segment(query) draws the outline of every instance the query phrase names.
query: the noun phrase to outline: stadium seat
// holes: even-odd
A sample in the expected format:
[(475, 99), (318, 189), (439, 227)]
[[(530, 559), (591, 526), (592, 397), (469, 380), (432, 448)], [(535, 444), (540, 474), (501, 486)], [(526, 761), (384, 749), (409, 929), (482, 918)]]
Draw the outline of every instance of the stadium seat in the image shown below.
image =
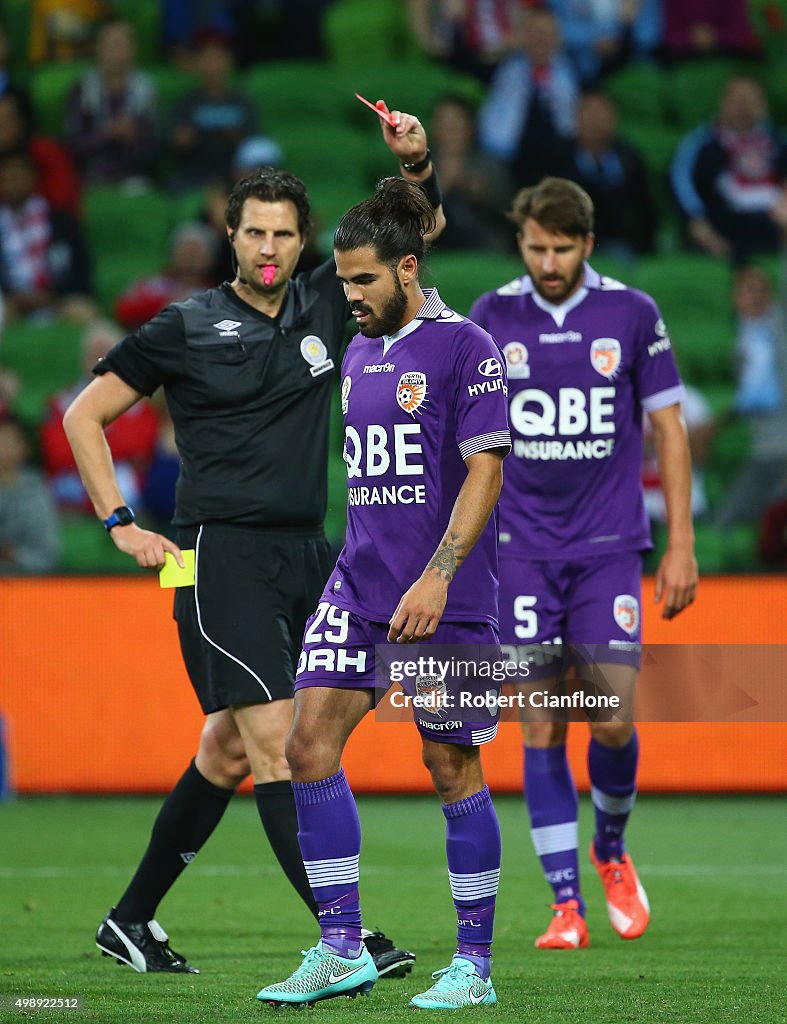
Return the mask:
[(0, 359), (3, 365), (16, 372), (23, 385), (13, 404), (14, 411), (28, 426), (35, 427), (41, 422), (48, 396), (74, 383), (82, 373), (81, 339), (83, 327), (64, 321), (34, 323), (18, 320), (6, 325), (0, 344)]
[(436, 248), (433, 254), (427, 256), (421, 282), (425, 286), (436, 285), (444, 301), (463, 315), (467, 313), (473, 302), (483, 293), (497, 288), (523, 274), (524, 268), (521, 261), (514, 255), (509, 256), (485, 252), (441, 252)]
[[(758, 528), (756, 524), (743, 524), (724, 531), (707, 522), (695, 522), (695, 553), (701, 578), (707, 575), (758, 571), (763, 568), (757, 552)], [(659, 526), (654, 529), (654, 550), (645, 557), (645, 572), (655, 573), (666, 548), (667, 533), (665, 527)]]
[(787, 54), (787, 0), (749, 0), (749, 12), (756, 32), (764, 44), (766, 59), (770, 70), (783, 74), (784, 61)]
[(619, 133), (622, 138), (638, 148), (646, 164), (654, 186), (659, 186), (661, 192), (666, 194), (668, 186), (667, 175), (670, 164), (683, 134), (682, 130), (672, 125), (661, 122), (649, 122), (628, 114), (622, 117), (619, 126)]
[(623, 118), (642, 122), (650, 126), (657, 126), (664, 120), (667, 108), (665, 73), (658, 65), (643, 61), (630, 64), (608, 77), (604, 83), (604, 89), (611, 96)]
[(31, 76), (29, 85), (39, 133), (58, 139), (62, 139), (64, 128), (64, 117), (67, 97), (71, 88), (89, 65), (83, 61), (47, 64), (36, 69)]
[(96, 519), (90, 516), (66, 515), (61, 519), (61, 543), (59, 563), (59, 571), (66, 573), (131, 573), (140, 571), (133, 559), (119, 551)]
[(332, 69), (316, 61), (262, 63), (251, 67), (241, 75), (240, 82), (257, 102), (263, 132), (279, 140), (280, 133), (291, 132), (306, 125), (322, 124), (326, 126), (342, 122), (355, 100), (346, 82)]
[(762, 71), (762, 67), (745, 61), (716, 58), (703, 61), (679, 63), (666, 73), (666, 102), (669, 121), (687, 131), (712, 117), (717, 110), (719, 98), (724, 85), (729, 77), (739, 71), (756, 75)]
[(175, 101), (193, 87), (197, 80), (197, 76), (185, 72), (176, 67), (164, 64), (158, 64), (145, 69), (155, 82), (158, 114), (166, 120), (168, 114)]
[[(485, 88), (478, 80), (435, 63), (411, 61), (358, 67), (348, 78), (347, 92), (351, 97), (356, 90), (373, 102), (381, 98), (385, 100), (390, 109), (404, 110), (417, 115), (427, 126), (438, 98), (447, 93), (457, 93), (476, 105), (481, 102), (485, 94)], [(372, 114), (353, 99), (352, 116), (357, 125), (365, 125)]]
[(636, 266), (628, 282), (652, 295), (661, 309), (671, 336), (680, 368), (686, 379), (701, 387), (706, 384), (730, 382), (732, 372), (731, 350), (732, 346), (731, 273), (727, 264), (707, 256), (683, 253), (644, 258)]
[(612, 278), (626, 284), (630, 283), (631, 275), (632, 271), (631, 264), (613, 256), (609, 256), (601, 252), (594, 252), (591, 257), (591, 263), (594, 269), (599, 273), (604, 276)]
[[(751, 430), (749, 422), (742, 418), (733, 418), (724, 424), (714, 439), (711, 452), (711, 464), (716, 481), (717, 494), (708, 494), (712, 501), (719, 497), (747, 458), (751, 447)], [(725, 411), (730, 413), (732, 398)]]
[[(338, 220), (349, 207), (363, 199), (370, 192), (365, 173), (370, 142), (362, 132), (344, 125), (316, 121), (308, 127), (295, 125), (276, 138), (283, 150), (285, 167), (303, 179), (308, 190), (318, 232), (332, 233)], [(373, 143), (384, 149), (383, 143), (373, 135)], [(332, 246), (328, 237), (328, 250)], [(391, 169), (395, 173), (395, 163)]]
[(676, 206), (673, 198), (668, 175), (670, 164), (683, 134), (683, 130), (668, 123), (647, 121), (632, 115), (624, 115), (620, 122), (619, 131), (620, 136), (638, 149), (644, 160), (648, 172), (651, 189), (658, 213), (658, 227), (657, 248), (665, 253), (677, 249), (681, 230)]
[(758, 526), (754, 524), (744, 524), (722, 531), (708, 523), (696, 523), (695, 528), (695, 553), (701, 575), (717, 573), (731, 573), (757, 570), (762, 568), (757, 551)]
[(31, 5), (30, 0), (2, 0), (0, 7), (0, 16), (8, 39), (8, 62), (12, 73), (12, 77), (26, 79), (30, 71), (28, 56), (29, 48)]
[(375, 0), (374, 4), (366, 0), (338, 0), (324, 13), (322, 26), (324, 42), (331, 63), (336, 67), (354, 69), (358, 67), (397, 63), (415, 51), (415, 44), (407, 23), (406, 5), (398, 0)]
[(116, 296), (137, 277), (157, 272), (166, 260), (168, 239), (176, 221), (177, 209), (168, 196), (153, 189), (142, 191), (130, 191), (122, 186), (92, 186), (84, 192), (84, 222), (86, 235), (93, 257), (94, 277), (97, 296), (104, 309), (109, 312)]
[(173, 211), (173, 222), (175, 226), (187, 221), (199, 220), (203, 212), (205, 201), (204, 191), (200, 188), (186, 190), (170, 197)]
[(143, 66), (150, 65), (158, 59), (160, 50), (161, 34), (161, 22), (160, 5), (156, 3), (142, 3), (137, 0), (112, 0), (112, 8), (114, 15), (127, 21), (133, 26), (137, 44), (138, 63)]

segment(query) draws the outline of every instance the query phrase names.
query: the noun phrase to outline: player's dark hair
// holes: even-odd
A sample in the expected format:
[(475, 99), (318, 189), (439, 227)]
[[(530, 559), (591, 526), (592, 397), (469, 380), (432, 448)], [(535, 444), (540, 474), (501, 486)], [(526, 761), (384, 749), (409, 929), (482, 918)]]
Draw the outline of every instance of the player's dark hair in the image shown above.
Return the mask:
[(334, 248), (342, 253), (369, 246), (373, 247), (380, 262), (394, 267), (404, 255), (413, 254), (419, 262), (423, 259), (425, 249), (424, 236), (432, 232), (436, 225), (435, 212), (419, 184), (397, 177), (387, 177), (379, 182), (373, 195), (350, 209), (341, 219), (334, 235)]
[(304, 238), (308, 235), (312, 227), (311, 209), (306, 188), (302, 181), (291, 173), (269, 166), (259, 168), (252, 174), (239, 181), (233, 188), (228, 198), (225, 219), (226, 224), (233, 232), (238, 229), (245, 201), (251, 198), (270, 203), (290, 200), (296, 208), (299, 232)]
[(594, 231), (594, 208), (592, 200), (586, 191), (570, 180), (556, 177), (546, 177), (536, 186), (522, 189), (516, 196), (507, 217), (516, 224), (521, 233), (526, 219), (533, 219), (544, 229), (571, 237), (578, 236), (585, 237)]

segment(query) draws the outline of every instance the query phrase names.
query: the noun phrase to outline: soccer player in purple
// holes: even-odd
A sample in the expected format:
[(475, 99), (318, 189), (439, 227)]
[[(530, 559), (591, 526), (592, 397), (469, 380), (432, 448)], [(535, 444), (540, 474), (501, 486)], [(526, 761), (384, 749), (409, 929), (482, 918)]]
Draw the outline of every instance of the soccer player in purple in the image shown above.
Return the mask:
[[(690, 505), (690, 456), (679, 404), (684, 393), (665, 326), (652, 297), (596, 273), (587, 261), (593, 250), (593, 206), (588, 194), (569, 180), (550, 178), (517, 194), (511, 212), (527, 274), (476, 300), (469, 316), (492, 334), (506, 357), (513, 447), (500, 504), (500, 621), (504, 651), (517, 662), (532, 658), (523, 723), (525, 744), (524, 785), (534, 845), (554, 894), (553, 917), (546, 932), (535, 941), (539, 948), (568, 949), (588, 946), (577, 854), (577, 795), (566, 757), (567, 722), (542, 707), (544, 689), (553, 694), (570, 662), (586, 687), (599, 683), (616, 695), (632, 695), (640, 658), (641, 556), (651, 545), (641, 486), (643, 409), (652, 422), (668, 512), (669, 543), (657, 570), (656, 601), (663, 601), (663, 617), (672, 618), (694, 600), (697, 583)], [(625, 940), (640, 937), (649, 923), (648, 900), (623, 842), (625, 827), (635, 800), (639, 741), (629, 714), (628, 721), (591, 721), (588, 761), (596, 828), (589, 855), (603, 882), (611, 925)]]
[[(423, 237), (434, 227), (434, 214), (422, 191), (404, 180), (384, 179), (371, 198), (351, 209), (341, 220), (334, 239), (336, 266), (360, 331), (348, 347), (341, 370), (348, 485), (347, 540), (316, 611), (307, 624), (296, 678), (295, 717), (287, 745), (298, 817), (301, 851), (320, 915), (321, 937), (289, 979), (263, 988), (257, 996), (263, 1002), (299, 1004), (370, 991), (378, 974), (362, 943), (359, 892), (360, 827), (354, 798), (340, 764), (348, 736), (374, 704), (376, 644), (432, 641), (441, 644), (497, 645), (497, 524), (494, 512), (502, 482), (502, 460), (510, 448), (504, 371), (498, 350), (487, 332), (445, 307), (435, 289), (421, 289), (418, 274), (424, 251)], [(450, 965), (434, 974), (435, 985), (412, 999), (412, 1006), (442, 1009), (494, 1004), (497, 999), (490, 977), (492, 928), (500, 865), (500, 835), (496, 815), (483, 777), (479, 747), (495, 735), (496, 722), (443, 721), (441, 731), (417, 716), (425, 761), (444, 807), (449, 878), (458, 918), (457, 948)]]

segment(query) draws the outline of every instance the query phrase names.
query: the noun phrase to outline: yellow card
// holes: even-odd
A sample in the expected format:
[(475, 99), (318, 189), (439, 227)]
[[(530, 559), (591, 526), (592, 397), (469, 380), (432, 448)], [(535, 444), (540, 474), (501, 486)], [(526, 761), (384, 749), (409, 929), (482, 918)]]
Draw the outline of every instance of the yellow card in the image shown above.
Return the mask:
[(184, 568), (181, 569), (171, 552), (165, 552), (165, 563), (160, 571), (159, 578), (161, 588), (173, 588), (195, 585), (195, 549), (182, 549)]

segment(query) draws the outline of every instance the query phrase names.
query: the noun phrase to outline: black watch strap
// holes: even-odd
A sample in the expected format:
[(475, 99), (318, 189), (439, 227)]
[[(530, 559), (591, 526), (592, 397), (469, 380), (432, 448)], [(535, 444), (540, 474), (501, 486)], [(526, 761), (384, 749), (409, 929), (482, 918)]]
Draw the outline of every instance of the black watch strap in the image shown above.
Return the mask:
[(428, 148), (425, 155), (420, 161), (409, 163), (401, 162), (401, 166), (406, 172), (418, 174), (424, 171), (428, 166), (431, 161), (431, 153)]
[(103, 525), (107, 532), (110, 532), (115, 526), (122, 525), (122, 526), (129, 525), (135, 521), (134, 510), (127, 506), (120, 506), (113, 511), (110, 516), (103, 520)]

